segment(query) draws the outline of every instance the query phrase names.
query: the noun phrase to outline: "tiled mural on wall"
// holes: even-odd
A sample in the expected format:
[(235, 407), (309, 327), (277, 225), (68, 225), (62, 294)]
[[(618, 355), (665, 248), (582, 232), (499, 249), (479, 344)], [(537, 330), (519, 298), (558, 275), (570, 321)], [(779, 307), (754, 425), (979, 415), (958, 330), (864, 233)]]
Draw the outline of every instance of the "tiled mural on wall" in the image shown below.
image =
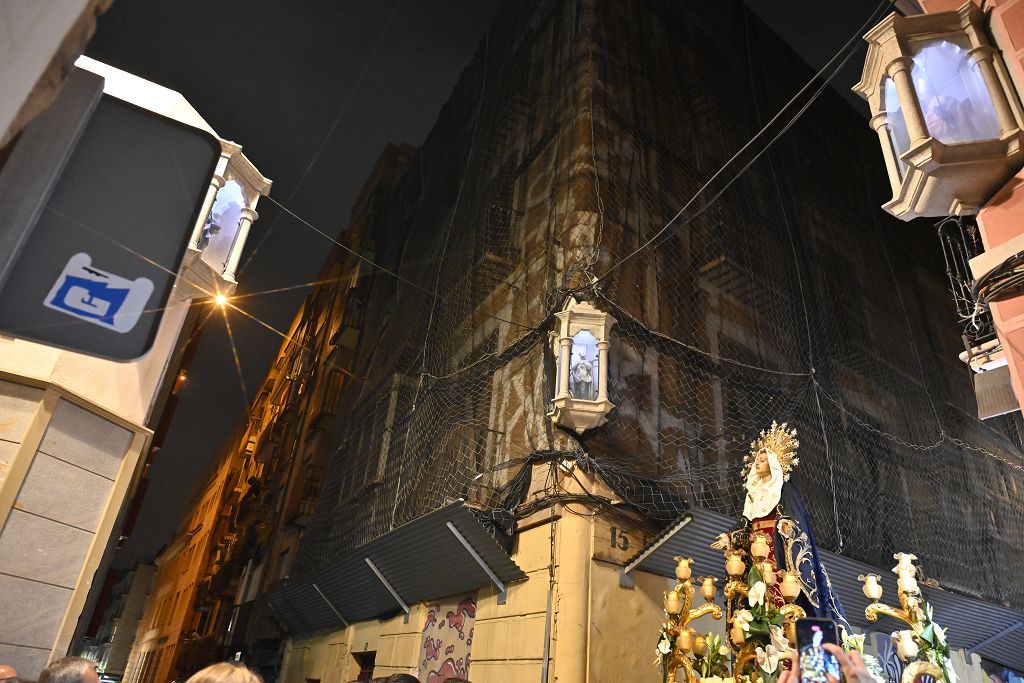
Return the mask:
[(423, 631), (418, 677), (422, 683), (444, 683), (450, 679), (468, 678), (476, 610), (475, 598), (471, 596), (462, 598), (457, 597), (440, 600), (430, 607)]

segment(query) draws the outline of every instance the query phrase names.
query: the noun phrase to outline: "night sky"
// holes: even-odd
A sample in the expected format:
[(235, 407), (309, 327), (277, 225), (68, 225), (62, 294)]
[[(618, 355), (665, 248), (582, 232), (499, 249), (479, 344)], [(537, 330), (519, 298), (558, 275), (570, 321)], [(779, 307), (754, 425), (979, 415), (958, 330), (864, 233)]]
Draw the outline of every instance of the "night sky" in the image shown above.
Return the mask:
[[(421, 143), (484, 34), (500, 0), (177, 0), (117, 0), (101, 20), (85, 54), (182, 93), (221, 136), (243, 145), (244, 152), (273, 183), (272, 196), (330, 235), (343, 232), (356, 196), (386, 142)], [(215, 318), (205, 329), (167, 439), (150, 472), (152, 481), (134, 534), (114, 563), (122, 568), (152, 557), (169, 538), (206, 462), (217, 452), (261, 382), (283, 339), (236, 314), (231, 319), (249, 396), (244, 398), (223, 323)], [(263, 200), (242, 263), (256, 253), (239, 276), (239, 295), (313, 281), (332, 244)], [(877, 0), (850, 0), (840, 3), (803, 0), (751, 0), (747, 3), (814, 67), (823, 65), (877, 7)], [(243, 308), (278, 329), (286, 332), (308, 289), (246, 298)], [(845, 92), (857, 80), (863, 59), (855, 55), (834, 85)]]

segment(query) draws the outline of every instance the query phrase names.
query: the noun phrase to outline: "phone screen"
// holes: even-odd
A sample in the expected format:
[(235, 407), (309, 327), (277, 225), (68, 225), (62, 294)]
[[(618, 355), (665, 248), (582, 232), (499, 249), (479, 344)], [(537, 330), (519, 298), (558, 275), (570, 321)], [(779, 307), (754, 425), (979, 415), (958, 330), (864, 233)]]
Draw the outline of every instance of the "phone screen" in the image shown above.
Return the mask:
[(830, 677), (836, 681), (840, 680), (840, 671), (837, 659), (822, 647), (823, 644), (829, 643), (838, 645), (838, 634), (835, 621), (825, 619), (808, 619), (798, 619), (796, 626), (797, 645), (802, 683), (828, 683)]

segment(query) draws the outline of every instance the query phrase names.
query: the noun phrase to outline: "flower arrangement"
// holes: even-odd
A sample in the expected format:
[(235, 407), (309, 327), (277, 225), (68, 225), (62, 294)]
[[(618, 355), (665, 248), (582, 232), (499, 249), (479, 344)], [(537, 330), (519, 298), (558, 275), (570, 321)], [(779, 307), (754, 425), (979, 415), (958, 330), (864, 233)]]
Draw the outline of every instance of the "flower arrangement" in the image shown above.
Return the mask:
[(778, 608), (768, 592), (768, 588), (760, 571), (756, 566), (752, 566), (746, 576), (746, 607), (733, 612), (731, 637), (735, 645), (744, 646), (754, 652), (754, 659), (747, 664), (747, 670), (735, 673), (751, 674), (756, 666), (762, 683), (775, 683), (783, 671), (779, 663), (788, 658), (791, 648), (783, 628), (786, 618), (785, 614)]

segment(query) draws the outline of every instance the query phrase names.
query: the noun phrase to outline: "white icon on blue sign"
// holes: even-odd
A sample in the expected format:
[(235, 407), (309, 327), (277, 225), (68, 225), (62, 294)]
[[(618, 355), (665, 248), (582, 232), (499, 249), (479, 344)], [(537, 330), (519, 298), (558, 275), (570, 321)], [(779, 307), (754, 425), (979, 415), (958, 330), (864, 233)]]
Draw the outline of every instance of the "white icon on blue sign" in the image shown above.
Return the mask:
[(137, 324), (154, 289), (153, 281), (143, 277), (131, 280), (91, 267), (91, 256), (85, 252), (72, 255), (44, 301), (46, 307), (120, 333), (130, 332)]

